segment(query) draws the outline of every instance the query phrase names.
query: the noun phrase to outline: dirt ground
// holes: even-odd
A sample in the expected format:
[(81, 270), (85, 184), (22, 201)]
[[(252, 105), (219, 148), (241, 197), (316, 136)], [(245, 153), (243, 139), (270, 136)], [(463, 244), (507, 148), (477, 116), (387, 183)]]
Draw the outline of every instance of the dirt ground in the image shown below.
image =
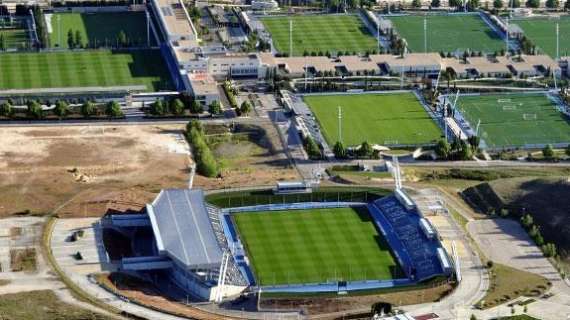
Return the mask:
[(189, 160), (187, 144), (182, 136), (183, 125), (149, 125), (127, 126), (84, 126), (60, 127), (0, 128), (0, 217), (18, 214), (44, 214), (56, 211), (61, 217), (91, 216), (99, 216), (110, 210), (124, 211), (131, 210), (138, 210), (162, 188), (169, 187), (183, 187), (187, 185)]
[(290, 164), (280, 142), (277, 131), (272, 125), (266, 124), (258, 125), (238, 125), (231, 135), (226, 126), (206, 127), (206, 135), (213, 152), (221, 167), (222, 177), (213, 179), (206, 178), (202, 176), (196, 176), (194, 185), (206, 189), (212, 189), (233, 188), (241, 186), (250, 186), (273, 185), (276, 181), (299, 180), (298, 172)]

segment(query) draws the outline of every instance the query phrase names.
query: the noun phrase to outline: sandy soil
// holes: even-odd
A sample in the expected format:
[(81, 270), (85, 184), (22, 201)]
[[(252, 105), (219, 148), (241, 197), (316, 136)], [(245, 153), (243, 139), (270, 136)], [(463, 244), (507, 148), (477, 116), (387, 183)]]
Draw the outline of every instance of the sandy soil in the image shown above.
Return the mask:
[(163, 187), (183, 187), (187, 184), (189, 162), (187, 145), (181, 134), (183, 125), (142, 125), (140, 126), (90, 126), (23, 128), (0, 128), (0, 217), (20, 213), (44, 214), (55, 211), (62, 217), (81, 216), (100, 216), (110, 209), (119, 211), (138, 210)]

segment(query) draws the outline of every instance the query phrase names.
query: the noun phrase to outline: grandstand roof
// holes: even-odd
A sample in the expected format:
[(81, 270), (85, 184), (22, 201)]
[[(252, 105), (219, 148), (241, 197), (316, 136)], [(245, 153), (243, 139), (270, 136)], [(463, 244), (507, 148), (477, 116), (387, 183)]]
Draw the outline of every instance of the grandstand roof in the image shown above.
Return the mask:
[(222, 252), (215, 235), (203, 198), (202, 190), (180, 189), (166, 189), (161, 191), (153, 203), (147, 206), (147, 210), (155, 236), (159, 251), (180, 262), (188, 268), (199, 268), (216, 267), (220, 265), (222, 258)]

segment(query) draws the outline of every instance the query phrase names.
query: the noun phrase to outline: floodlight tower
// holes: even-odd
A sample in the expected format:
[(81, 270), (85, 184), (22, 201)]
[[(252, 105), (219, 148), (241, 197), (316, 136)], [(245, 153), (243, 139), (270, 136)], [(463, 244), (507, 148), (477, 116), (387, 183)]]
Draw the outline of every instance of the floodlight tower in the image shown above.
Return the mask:
[(342, 111), (341, 106), (338, 106), (338, 139), (342, 144), (342, 126), (341, 128), (342, 120)]
[(376, 24), (377, 26), (377, 36), (378, 48), (379, 53), (381, 49), (380, 32), (380, 23), (378, 20)]
[(290, 39), (289, 54), (291, 58), (293, 55), (293, 46), (292, 39), (293, 25), (292, 20), (289, 20), (289, 41)]
[(559, 54), (559, 24), (557, 21), (556, 26), (556, 60), (558, 61), (560, 57)]
[(149, 15), (148, 8), (145, 8), (146, 17), (147, 35), (147, 46), (150, 47), (150, 19)]
[(423, 26), (424, 30), (424, 52), (427, 53), (427, 19), (428, 18), (424, 17), (424, 22)]

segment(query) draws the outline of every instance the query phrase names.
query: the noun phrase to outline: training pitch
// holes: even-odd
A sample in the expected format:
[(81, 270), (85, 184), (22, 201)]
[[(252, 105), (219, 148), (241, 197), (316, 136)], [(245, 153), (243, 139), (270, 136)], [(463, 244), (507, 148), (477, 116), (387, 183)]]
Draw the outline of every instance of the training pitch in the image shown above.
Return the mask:
[(346, 51), (363, 53), (378, 48), (377, 40), (369, 33), (361, 19), (354, 15), (308, 15), (306, 16), (276, 17), (269, 17), (261, 19), (266, 28), (270, 33), (272, 37), (274, 45), (279, 52), (285, 53), (289, 53), (289, 33), (289, 22), (291, 19), (293, 26), (293, 56), (302, 56), (305, 50), (309, 53), (314, 52), (328, 52)]
[(233, 216), (253, 266), (257, 281), (260, 285), (315, 283), (331, 281), (348, 281), (380, 279), (391, 279), (401, 273), (384, 239), (377, 231), (366, 208), (359, 208), (341, 208), (241, 213)]
[(387, 17), (392, 21), (397, 32), (401, 37), (405, 38), (411, 51), (416, 52), (424, 52), (424, 18), (427, 18), (427, 46), (428, 52), (450, 52), (470, 50), (475, 51), (492, 52), (500, 50), (504, 48), (504, 43), (496, 32), (491, 29), (479, 15), (429, 15), (425, 16), (413, 15), (407, 16)]
[(559, 25), (560, 47), (560, 56), (567, 56), (570, 52), (570, 17), (564, 17), (559, 19), (536, 18), (520, 20), (515, 20), (512, 22), (519, 25), (523, 29), (526, 36), (546, 54), (556, 59), (556, 35), (555, 31), (557, 22)]
[(0, 54), (0, 90), (11, 89), (52, 88), (87, 87), (98, 86), (109, 87), (114, 86), (145, 85), (148, 91), (172, 88), (170, 76), (158, 50), (115, 51), (105, 50), (40, 53), (16, 53)]
[[(49, 36), (51, 47), (57, 47), (68, 48), (68, 32), (71, 30), (74, 36), (79, 31), (84, 44), (93, 47), (117, 47), (117, 37), (122, 30), (125, 34), (128, 42), (138, 46), (146, 46), (147, 40), (146, 16), (144, 12), (122, 12), (118, 13), (57, 13), (48, 16), (47, 21), (51, 26), (51, 32)], [(151, 46), (155, 42), (151, 41)]]
[(546, 95), (538, 94), (534, 95), (499, 95), (477, 96), (460, 96), (458, 103), (459, 109), (473, 129), (481, 119), (480, 136), (486, 143), (488, 147), (495, 148), (514, 146), (522, 146), (532, 144), (565, 143), (570, 141), (570, 128), (569, 119), (556, 109), (554, 104)]
[(419, 145), (435, 143), (442, 135), (441, 130), (429, 116), (413, 93), (387, 93), (385, 94), (333, 95), (313, 96), (305, 96), (304, 101), (311, 109), (318, 121), (324, 136), (331, 147), (338, 141), (339, 135), (338, 107), (341, 106), (342, 121), (341, 125), (342, 131), (342, 142), (347, 146), (356, 146), (367, 140), (370, 144), (389, 145)]
[(4, 37), (7, 49), (11, 49), (26, 48), (29, 46), (29, 40), (26, 31), (22, 29), (0, 29), (0, 34)]

